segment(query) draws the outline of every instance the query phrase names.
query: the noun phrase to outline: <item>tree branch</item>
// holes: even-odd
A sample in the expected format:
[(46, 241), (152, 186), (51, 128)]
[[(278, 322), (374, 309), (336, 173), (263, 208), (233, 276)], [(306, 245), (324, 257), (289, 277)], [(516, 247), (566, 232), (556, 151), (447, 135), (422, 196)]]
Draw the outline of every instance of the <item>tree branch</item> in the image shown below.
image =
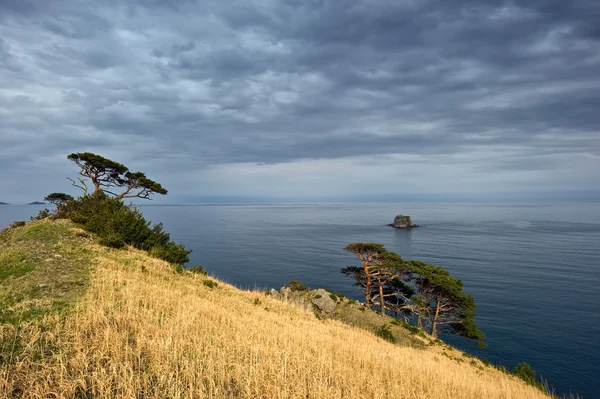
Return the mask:
[(83, 185), (83, 187), (76, 184), (76, 182), (72, 179), (68, 177), (66, 178), (71, 181), (73, 186), (79, 188), (83, 190), (84, 194), (84, 196), (87, 195), (87, 186), (83, 180), (83, 179), (78, 178), (78, 179)]

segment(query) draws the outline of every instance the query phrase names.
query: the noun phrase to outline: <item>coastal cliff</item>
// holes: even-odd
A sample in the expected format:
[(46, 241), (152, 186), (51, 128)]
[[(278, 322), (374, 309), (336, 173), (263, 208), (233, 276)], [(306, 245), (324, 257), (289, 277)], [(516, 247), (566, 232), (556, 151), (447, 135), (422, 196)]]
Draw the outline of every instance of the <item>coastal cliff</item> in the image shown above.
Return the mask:
[[(514, 376), (504, 373), (439, 341), (427, 342), (352, 301), (322, 290), (309, 290), (303, 293), (309, 302), (292, 300), (291, 290), (268, 293), (242, 290), (203, 274), (180, 269), (133, 248), (111, 249), (99, 245), (97, 238), (65, 220), (41, 220), (10, 228), (0, 234), (0, 397), (37, 397), (136, 398), (140, 397), (217, 398), (430, 398), (434, 399), (489, 398), (537, 399), (549, 396)], [(375, 331), (360, 324), (365, 317), (381, 323)], [(346, 306), (349, 310), (341, 317), (322, 317), (340, 312)], [(407, 338), (389, 342), (395, 333)]]

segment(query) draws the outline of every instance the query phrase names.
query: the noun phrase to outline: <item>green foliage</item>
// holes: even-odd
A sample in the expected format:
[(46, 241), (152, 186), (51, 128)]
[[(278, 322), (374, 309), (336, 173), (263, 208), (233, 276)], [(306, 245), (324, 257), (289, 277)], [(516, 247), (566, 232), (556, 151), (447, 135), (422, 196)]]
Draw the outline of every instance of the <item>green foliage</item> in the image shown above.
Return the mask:
[(206, 287), (211, 288), (211, 289), (214, 288), (218, 287), (218, 283), (212, 280), (204, 280), (203, 283)]
[(191, 267), (187, 270), (190, 272), (195, 274), (206, 275), (207, 275), (207, 273), (203, 268), (201, 265), (196, 265), (198, 266)]
[[(188, 256), (191, 251), (186, 250), (183, 244), (177, 244), (171, 241), (167, 243), (155, 245), (150, 248), (149, 253), (151, 256), (162, 259), (170, 263), (175, 264), (183, 264), (188, 262), (189, 258)], [(142, 247), (144, 246), (142, 243)]]
[(494, 365), (493, 367), (499, 371), (506, 374), (510, 374), (509, 370), (505, 367), (501, 365)]
[(186, 270), (183, 266), (179, 264), (175, 264), (175, 265), (173, 269), (175, 273), (179, 274), (183, 274)]
[(514, 374), (523, 380), (527, 383), (531, 385), (536, 385), (536, 373), (527, 362), (520, 362), (515, 368), (513, 372)]
[(136, 248), (148, 251), (150, 255), (164, 260), (173, 264), (184, 264), (189, 261), (189, 251), (181, 244), (177, 244), (171, 241), (169, 233), (163, 231), (163, 227), (161, 223), (152, 226), (137, 209), (125, 205), (121, 200), (107, 197), (101, 190), (89, 195), (84, 196), (66, 203), (62, 210), (61, 215), (69, 218), (76, 223), (82, 225), (84, 229), (99, 236), (102, 244), (114, 248), (119, 248), (125, 245), (130, 245)]
[(344, 251), (350, 252), (359, 255), (364, 255), (381, 253), (386, 251), (382, 244), (372, 243), (367, 243), (358, 242), (349, 244), (345, 248), (344, 246)]
[[(124, 185), (128, 188), (123, 193), (118, 196), (121, 198), (131, 198), (135, 197), (144, 198), (148, 198), (150, 194), (155, 193), (165, 195), (169, 192), (158, 183), (146, 177), (145, 173), (139, 172), (128, 172), (125, 174)], [(141, 190), (140, 192), (129, 194), (135, 189)]]
[(105, 247), (113, 248), (117, 249), (122, 248), (125, 246), (125, 242), (123, 237), (121, 235), (117, 234), (113, 234), (102, 238), (99, 241), (100, 245), (107, 246)]
[(68, 194), (55, 192), (56, 193), (51, 193), (44, 197), (44, 201), (54, 204), (59, 208), (63, 206), (68, 202), (74, 200), (72, 196)]
[(128, 168), (121, 164), (99, 155), (88, 152), (82, 153), (73, 153), (67, 156), (68, 159), (74, 162), (78, 165), (83, 165), (94, 173), (97, 172), (103, 176), (113, 174), (122, 174), (127, 172)]
[(463, 282), (455, 278), (444, 268), (414, 260), (404, 261), (400, 255), (386, 250), (382, 244), (357, 242), (347, 245), (344, 250), (355, 254), (362, 263), (362, 267), (350, 266), (342, 269), (341, 272), (356, 279), (355, 285), (361, 287), (365, 296), (365, 305), (369, 307), (374, 304), (379, 307), (382, 317), (388, 311), (412, 321), (415, 325), (410, 329), (419, 329), (428, 333), (434, 338), (443, 333), (450, 333), (478, 341), (478, 346), (483, 347), (488, 346), (484, 343), (485, 335), (477, 327), (475, 320), (476, 303), (473, 297), (463, 292)]
[(26, 222), (24, 221), (15, 221), (8, 227), (15, 228), (22, 227), (26, 225)]
[(423, 332), (417, 327), (412, 325), (405, 321), (397, 319), (396, 319), (391, 322), (391, 324), (401, 326), (405, 328), (412, 334), (420, 334)]
[(285, 286), (291, 289), (291, 291), (307, 291), (308, 289), (308, 287), (304, 284), (297, 280), (290, 280)]
[(391, 331), (390, 327), (387, 325), (383, 325), (375, 329), (375, 334), (379, 337), (389, 342), (393, 343), (397, 342)]
[(47, 208), (40, 210), (38, 213), (38, 215), (30, 217), (31, 222), (32, 221), (37, 220), (41, 220), (47, 218), (52, 215), (51, 211), (48, 209)]
[[(150, 195), (155, 194), (165, 195), (169, 192), (158, 183), (146, 177), (145, 173), (139, 172), (131, 172), (126, 166), (96, 154), (86, 152), (84, 153), (75, 153), (68, 155), (68, 159), (74, 162), (81, 168), (80, 175), (84, 177), (89, 178), (94, 186), (94, 192), (102, 191), (106, 194), (110, 194), (120, 199), (137, 197), (139, 198), (150, 199)], [(84, 196), (88, 194), (88, 189), (84, 180), (79, 178), (80, 186), (74, 180), (70, 179), (76, 187), (81, 188), (84, 192)], [(51, 198), (58, 198), (60, 193), (52, 193), (57, 195)], [(112, 190), (123, 190), (117, 194)]]
[(329, 295), (331, 299), (336, 301), (338, 302), (343, 300), (347, 297), (343, 294), (338, 292), (332, 292), (334, 293), (330, 293)]

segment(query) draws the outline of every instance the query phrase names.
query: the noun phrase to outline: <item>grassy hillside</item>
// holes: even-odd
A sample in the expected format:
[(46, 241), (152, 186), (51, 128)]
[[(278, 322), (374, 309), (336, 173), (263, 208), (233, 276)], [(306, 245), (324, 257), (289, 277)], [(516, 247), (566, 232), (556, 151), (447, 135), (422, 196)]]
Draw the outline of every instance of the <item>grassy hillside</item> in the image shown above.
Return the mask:
[(176, 272), (166, 263), (136, 250), (112, 250), (96, 245), (94, 239), (67, 221), (41, 221), (0, 232), (0, 397), (159, 398), (453, 398), (548, 398), (543, 393), (518, 379), (441, 346), (410, 347), (391, 344), (364, 330), (333, 320), (321, 320), (310, 312), (256, 292), (244, 291), (198, 274)]

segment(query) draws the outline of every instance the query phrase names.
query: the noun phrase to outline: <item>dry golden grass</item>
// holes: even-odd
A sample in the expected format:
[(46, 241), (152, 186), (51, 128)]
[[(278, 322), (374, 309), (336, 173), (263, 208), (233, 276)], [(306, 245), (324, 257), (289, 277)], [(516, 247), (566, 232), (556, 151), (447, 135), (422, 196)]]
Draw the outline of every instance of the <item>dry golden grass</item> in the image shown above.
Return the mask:
[(312, 314), (286, 303), (271, 299), (258, 292), (241, 291), (220, 281), (215, 289), (202, 284), (206, 277), (189, 273), (175, 274), (169, 266), (138, 251), (116, 251), (90, 245), (94, 270), (90, 278), (88, 291), (77, 305), (77, 311), (64, 316), (48, 316), (40, 323), (33, 322), (19, 327), (2, 326), (2, 340), (20, 338), (21, 351), (18, 360), (0, 366), (0, 397), (58, 398), (406, 398), (448, 399), (453, 398), (506, 398), (523, 399), (548, 398), (542, 392), (492, 368), (481, 369), (466, 362), (461, 363), (440, 355), (439, 349), (420, 350), (392, 345), (365, 331), (330, 320), (319, 320)]

